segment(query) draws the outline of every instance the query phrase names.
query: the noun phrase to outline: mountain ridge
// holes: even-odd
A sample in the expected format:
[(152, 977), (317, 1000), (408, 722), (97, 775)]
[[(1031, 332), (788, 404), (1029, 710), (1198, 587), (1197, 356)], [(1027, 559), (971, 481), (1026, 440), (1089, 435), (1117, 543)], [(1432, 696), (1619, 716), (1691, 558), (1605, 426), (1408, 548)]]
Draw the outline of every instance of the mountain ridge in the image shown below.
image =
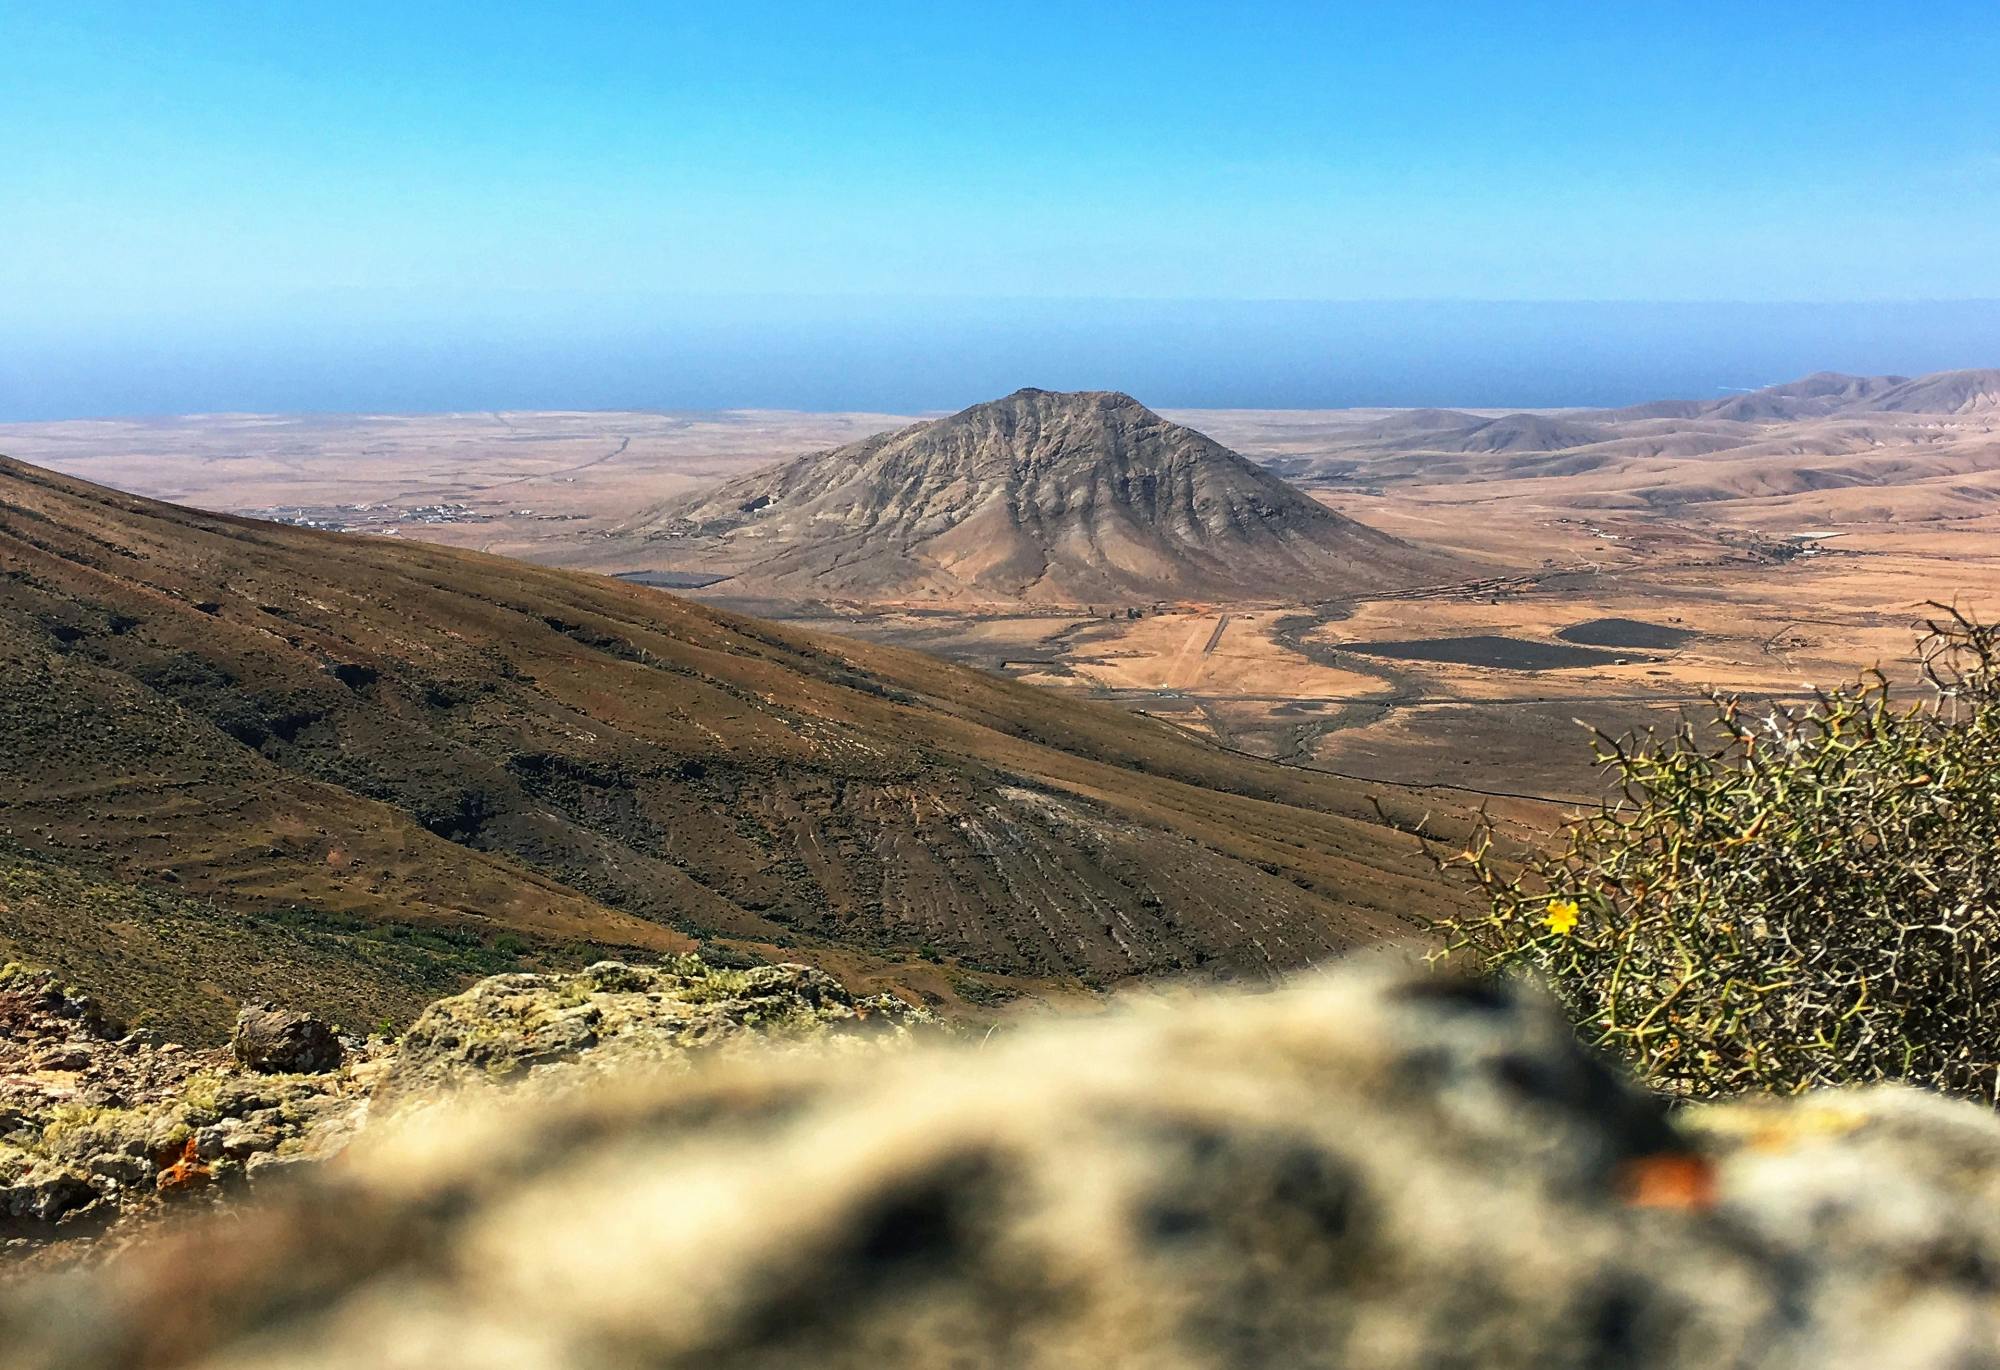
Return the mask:
[(1877, 397), (1874, 407), (1877, 412), (1958, 414), (1989, 413), (2000, 409), (2000, 368), (1981, 368), (1938, 372), (1900, 382)]
[(1974, 368), (1933, 372), (1913, 378), (1899, 375), (1861, 376), (1828, 371), (1714, 400), (1665, 400), (1614, 409), (1587, 411), (1580, 417), (1611, 421), (1654, 418), (1710, 418), (1753, 423), (1789, 422), (1799, 419), (1864, 415), (1872, 413), (1956, 414), (1988, 412), (2000, 408), (2000, 368)]

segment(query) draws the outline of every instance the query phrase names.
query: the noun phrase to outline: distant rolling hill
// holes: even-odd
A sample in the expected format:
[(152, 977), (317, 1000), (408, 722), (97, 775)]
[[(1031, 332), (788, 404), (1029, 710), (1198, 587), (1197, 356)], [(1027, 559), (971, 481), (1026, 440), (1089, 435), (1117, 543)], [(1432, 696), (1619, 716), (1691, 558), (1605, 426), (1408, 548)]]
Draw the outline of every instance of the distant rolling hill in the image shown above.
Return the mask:
[(1106, 392), (1060, 393), (1027, 389), (951, 416), (794, 460), (647, 511), (621, 530), (633, 542), (670, 545), (677, 565), (734, 571), (733, 592), (871, 600), (1106, 605), (1157, 600), (1310, 601), (1452, 578), (1449, 560), (1341, 516), (1199, 432), (1168, 422), (1126, 395)]
[(1518, 413), (1482, 423), (1437, 445), (1439, 451), (1473, 453), (1554, 452), (1601, 442), (1615, 435), (1611, 429), (1566, 418)]
[(1754, 423), (1786, 422), (1868, 409), (1873, 401), (1908, 381), (1900, 376), (1863, 377), (1834, 372), (1819, 372), (1801, 379), (1706, 401), (1671, 400), (1590, 413), (1590, 419), (1614, 421), (1659, 418), (1707, 418)]
[(1666, 401), (1614, 410), (1594, 411), (1583, 417), (1597, 421), (1655, 418), (1707, 418), (1754, 423), (1787, 423), (1806, 419), (1879, 413), (1958, 415), (2000, 411), (2000, 368), (1941, 371), (1913, 379), (1900, 376), (1863, 377), (1825, 371), (1797, 380), (1711, 401)]
[(651, 955), (704, 942), (812, 958), (840, 973), (966, 998), (1196, 969), (1259, 976), (1399, 931), (1439, 892), (1407, 836), (1382, 825), (1361, 786), (1221, 753), (1159, 723), (907, 653), (731, 616), (649, 588), (393, 538), (343, 535), (189, 511), (0, 459), (0, 954), (53, 963), (121, 1009), (212, 1034), (232, 998), (270, 990), (348, 1018), (403, 1012), (457, 977), (616, 947)]
[(2000, 369), (1975, 369), (1943, 372), (1903, 382), (1874, 397), (1865, 408), (1873, 412), (1954, 415), (2000, 413)]
[(1370, 444), (1380, 450), (1402, 449), (1452, 453), (1546, 452), (1595, 443), (1613, 435), (1613, 429), (1563, 416), (1517, 413), (1487, 418), (1451, 410), (1423, 409), (1406, 411), (1342, 433), (1344, 442), (1355, 445)]
[(1665, 401), (1620, 409), (1509, 416), (1484, 422), (1448, 411), (1416, 411), (1329, 433), (1313, 457), (1283, 459), (1297, 479), (1382, 488), (1478, 484), (1500, 499), (1536, 488), (1577, 509), (1662, 512), (1700, 507), (1704, 516), (1798, 525), (1957, 520), (1983, 516), (2000, 502), (2000, 369), (1947, 371), (1914, 379), (1821, 372), (1798, 380), (1708, 401)]
[(1387, 417), (1351, 430), (1348, 436), (1354, 439), (1400, 439), (1436, 435), (1451, 435), (1470, 432), (1490, 421), (1479, 416), (1455, 410), (1431, 408), (1400, 410)]
[(1785, 422), (1846, 412), (1865, 411), (1879, 406), (1878, 400), (1905, 380), (1898, 376), (1861, 377), (1832, 372), (1819, 372), (1798, 381), (1761, 388), (1712, 404), (1705, 412), (1708, 417), (1756, 423)]

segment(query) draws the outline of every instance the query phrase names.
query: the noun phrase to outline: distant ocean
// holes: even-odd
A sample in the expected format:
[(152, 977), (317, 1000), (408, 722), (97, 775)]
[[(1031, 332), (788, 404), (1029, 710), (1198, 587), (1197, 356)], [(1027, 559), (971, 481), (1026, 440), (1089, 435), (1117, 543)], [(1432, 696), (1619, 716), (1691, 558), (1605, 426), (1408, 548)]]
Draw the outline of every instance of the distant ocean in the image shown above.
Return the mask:
[(1743, 303), (1154, 301), (1130, 300), (559, 297), (527, 294), (418, 303), (386, 296), (327, 295), (286, 301), (249, 317), (227, 311), (152, 319), (77, 319), (54, 326), (0, 316), (0, 421), (212, 412), (428, 412), (496, 409), (713, 409), (738, 407), (909, 412), (955, 408), (1026, 386), (1123, 389), (1158, 407), (1568, 406), (1714, 396), (1825, 370), (1902, 374), (2000, 364), (2000, 302)]

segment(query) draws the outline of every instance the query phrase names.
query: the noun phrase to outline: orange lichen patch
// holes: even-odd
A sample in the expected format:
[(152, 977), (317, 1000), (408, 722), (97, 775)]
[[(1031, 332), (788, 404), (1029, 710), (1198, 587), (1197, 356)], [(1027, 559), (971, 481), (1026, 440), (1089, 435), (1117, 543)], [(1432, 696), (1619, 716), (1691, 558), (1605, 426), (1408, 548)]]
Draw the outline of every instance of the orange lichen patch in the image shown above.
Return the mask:
[(1685, 1153), (1664, 1153), (1635, 1159), (1622, 1165), (1619, 1176), (1620, 1187), (1625, 1203), (1633, 1207), (1695, 1211), (1713, 1207), (1718, 1197), (1717, 1175), (1713, 1163), (1701, 1156)]
[(196, 1140), (191, 1136), (183, 1146), (176, 1160), (160, 1172), (157, 1181), (157, 1189), (163, 1194), (186, 1192), (205, 1187), (212, 1178), (210, 1168), (200, 1161)]

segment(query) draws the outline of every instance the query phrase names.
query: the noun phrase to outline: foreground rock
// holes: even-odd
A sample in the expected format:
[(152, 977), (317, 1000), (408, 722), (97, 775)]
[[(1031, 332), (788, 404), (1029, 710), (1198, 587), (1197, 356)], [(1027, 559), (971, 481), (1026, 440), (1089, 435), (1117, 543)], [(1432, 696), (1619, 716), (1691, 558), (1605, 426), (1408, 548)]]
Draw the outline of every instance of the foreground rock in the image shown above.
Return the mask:
[(465, 1086), (588, 1078), (608, 1064), (643, 1060), (657, 1065), (744, 1040), (800, 1041), (899, 1034), (928, 1016), (890, 997), (856, 999), (831, 978), (801, 965), (725, 971), (684, 956), (657, 968), (601, 963), (574, 974), (500, 975), (430, 1007), (398, 1042), (349, 1040), (345, 1047), (327, 1023), (260, 1003), (243, 1009), (230, 1050), (196, 1052), (119, 1037), (88, 1003), (45, 974), (10, 967), (0, 974), (0, 1252), (21, 1255), (98, 1237), (121, 1220), (152, 1215), (163, 1200), (214, 1199), (340, 1153), (369, 1121), (404, 1104), (433, 1103)]
[(1354, 976), (1267, 997), (1216, 996), (913, 1052), (723, 1053), (695, 1072), (623, 1071), (580, 1089), (489, 1095), (385, 1130), (274, 1202), (141, 1249), (85, 1279), (17, 1286), (0, 1299), (0, 1365), (45, 1367), (628, 1366), (1423, 1367), (1975, 1367), (1995, 1364), (2000, 1302), (2000, 1124), (1980, 1110), (1891, 1088), (1673, 1117), (1584, 1054), (1545, 1004), (1509, 989)]

